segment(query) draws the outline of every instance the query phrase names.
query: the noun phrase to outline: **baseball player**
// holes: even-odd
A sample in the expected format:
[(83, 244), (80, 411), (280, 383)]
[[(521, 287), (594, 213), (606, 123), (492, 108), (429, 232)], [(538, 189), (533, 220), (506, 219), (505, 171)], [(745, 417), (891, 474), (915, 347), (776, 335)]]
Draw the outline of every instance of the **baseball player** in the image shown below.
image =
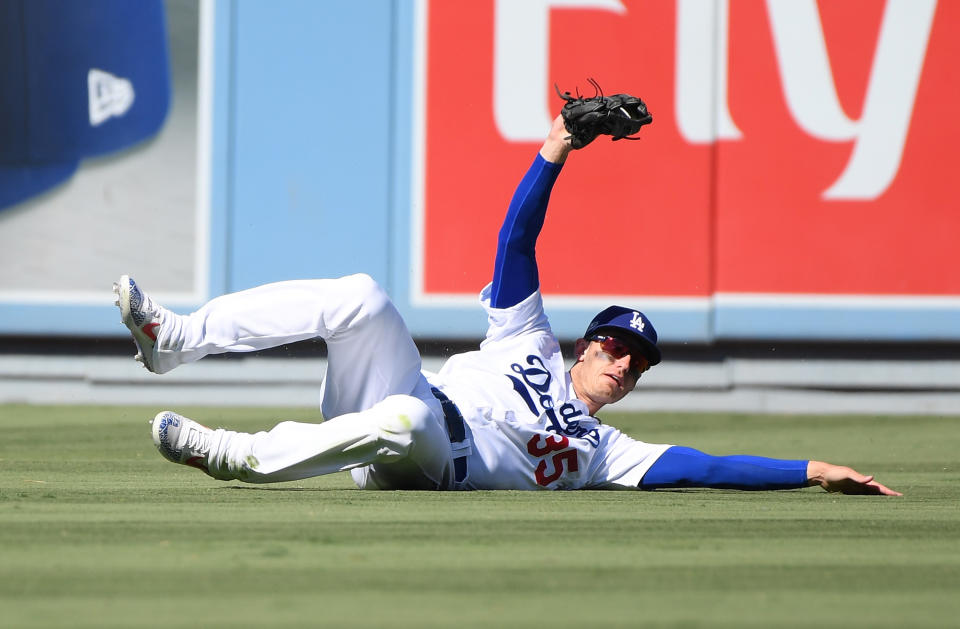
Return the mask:
[[(622, 138), (652, 120), (641, 100), (621, 95), (569, 100), (516, 191), (500, 231), (492, 281), (479, 294), (490, 325), (478, 350), (452, 356), (437, 374), (422, 372), (421, 358), (401, 316), (382, 289), (368, 275), (280, 282), (218, 297), (191, 314), (180, 316), (158, 305), (126, 275), (114, 286), (123, 321), (131, 331), (145, 368), (159, 374), (215, 353), (255, 351), (319, 336), (328, 347), (328, 370), (322, 386), (322, 424), (282, 422), (269, 431), (252, 434), (212, 428), (167, 410), (152, 420), (152, 439), (163, 456), (173, 462), (197, 467), (215, 479), (262, 483), (286, 481), (349, 470), (359, 488), (453, 490), (708, 487), (750, 489), (795, 488), (818, 484), (830, 492), (900, 495), (850, 468), (816, 461), (740, 456), (714, 457), (690, 448), (640, 442), (596, 418), (599, 411), (630, 393), (647, 370), (661, 361), (654, 325), (641, 311), (614, 305), (597, 314), (575, 345), (575, 362), (569, 370), (544, 312), (534, 247), (545, 218), (550, 192), (572, 148), (581, 148), (601, 133)], [(614, 98), (621, 98), (592, 123), (576, 119), (575, 105), (593, 114)], [(607, 264), (620, 264), (612, 255)]]

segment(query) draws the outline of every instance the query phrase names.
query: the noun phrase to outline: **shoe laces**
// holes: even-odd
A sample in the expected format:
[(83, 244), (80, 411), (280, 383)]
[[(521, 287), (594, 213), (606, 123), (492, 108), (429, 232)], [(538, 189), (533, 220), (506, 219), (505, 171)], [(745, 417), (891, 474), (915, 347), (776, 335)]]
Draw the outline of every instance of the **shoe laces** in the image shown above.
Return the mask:
[(157, 304), (152, 298), (147, 295), (144, 295), (143, 311), (154, 317), (158, 312), (159, 308)]
[(161, 308), (156, 302), (131, 280), (130, 303), (131, 316), (138, 327), (151, 320), (155, 320), (159, 318)]
[(141, 290), (142, 303), (140, 309), (143, 314), (152, 319), (158, 318), (161, 309), (159, 305), (148, 295)]
[(205, 454), (209, 452), (211, 444), (212, 431), (200, 426), (190, 425), (187, 429), (182, 448), (186, 448), (193, 452)]

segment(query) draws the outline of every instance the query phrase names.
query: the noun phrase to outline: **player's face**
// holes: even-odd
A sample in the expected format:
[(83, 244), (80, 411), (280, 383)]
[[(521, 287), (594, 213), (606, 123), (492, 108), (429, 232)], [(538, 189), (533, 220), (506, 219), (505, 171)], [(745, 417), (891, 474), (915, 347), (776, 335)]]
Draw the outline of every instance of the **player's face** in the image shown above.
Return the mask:
[(615, 337), (604, 336), (588, 341), (581, 340), (578, 344), (579, 364), (578, 395), (585, 396), (599, 405), (611, 404), (620, 400), (635, 387), (639, 378), (649, 367), (649, 362), (639, 352), (622, 340)]
[(589, 340), (600, 344), (600, 349), (606, 354), (617, 360), (629, 356), (630, 360), (628, 369), (635, 379), (639, 379), (642, 374), (649, 368), (649, 361), (636, 346), (614, 335), (593, 335)]

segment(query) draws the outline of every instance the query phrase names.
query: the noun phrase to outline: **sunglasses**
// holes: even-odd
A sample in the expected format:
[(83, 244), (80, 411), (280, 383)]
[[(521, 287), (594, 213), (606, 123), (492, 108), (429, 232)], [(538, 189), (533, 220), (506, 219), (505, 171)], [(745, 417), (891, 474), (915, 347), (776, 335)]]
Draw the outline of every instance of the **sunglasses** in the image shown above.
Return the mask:
[(588, 340), (600, 343), (601, 349), (604, 353), (608, 354), (616, 360), (628, 355), (631, 357), (629, 370), (633, 376), (637, 379), (649, 368), (649, 361), (635, 348), (615, 337), (602, 335), (593, 335)]

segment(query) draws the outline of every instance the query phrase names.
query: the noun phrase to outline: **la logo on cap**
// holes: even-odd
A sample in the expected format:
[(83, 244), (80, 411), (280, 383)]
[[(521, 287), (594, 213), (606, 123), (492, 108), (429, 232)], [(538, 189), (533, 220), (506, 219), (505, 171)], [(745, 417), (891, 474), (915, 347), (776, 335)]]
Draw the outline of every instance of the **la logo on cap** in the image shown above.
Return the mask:
[(629, 324), (632, 327), (636, 329), (641, 332), (644, 330), (644, 323), (642, 318), (639, 312), (634, 311), (633, 314), (632, 319)]
[(123, 116), (130, 108), (134, 101), (135, 95), (132, 83), (126, 79), (118, 77), (99, 69), (91, 68), (88, 73), (89, 113), (90, 126), (98, 126), (110, 118)]

